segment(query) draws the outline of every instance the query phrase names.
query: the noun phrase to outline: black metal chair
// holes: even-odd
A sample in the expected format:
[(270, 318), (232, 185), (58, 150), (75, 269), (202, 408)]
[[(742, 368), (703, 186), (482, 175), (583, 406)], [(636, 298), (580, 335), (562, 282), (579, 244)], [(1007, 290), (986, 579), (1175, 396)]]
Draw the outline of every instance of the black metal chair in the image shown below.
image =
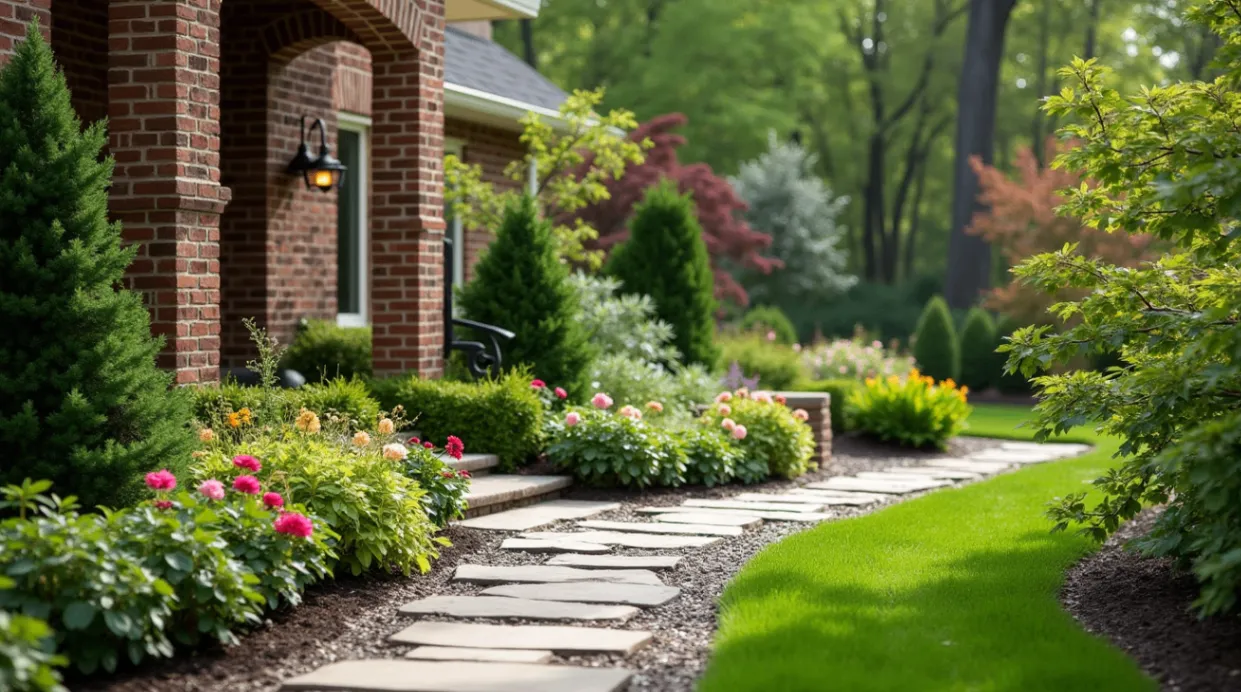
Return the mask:
[[(453, 318), (453, 289), (454, 277), (453, 244), (451, 239), (446, 238), (444, 242), (444, 337), (445, 343), (444, 358), (448, 358), (454, 350), (462, 351), (465, 356), (467, 369), (474, 378), (497, 374), (502, 364), (501, 340), (509, 341), (516, 336), (513, 332), (494, 326), (462, 318)], [(455, 327), (466, 328), (486, 338), (487, 342), (456, 339)]]

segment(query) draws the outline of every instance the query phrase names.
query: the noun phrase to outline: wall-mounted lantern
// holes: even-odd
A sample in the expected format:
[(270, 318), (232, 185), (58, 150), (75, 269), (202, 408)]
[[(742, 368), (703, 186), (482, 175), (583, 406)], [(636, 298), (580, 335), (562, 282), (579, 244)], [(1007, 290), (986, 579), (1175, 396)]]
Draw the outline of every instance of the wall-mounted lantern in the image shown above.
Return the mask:
[[(289, 174), (302, 176), (308, 188), (316, 187), (322, 191), (327, 192), (340, 185), (347, 168), (340, 160), (332, 156), (326, 140), (326, 128), (322, 119), (316, 119), (307, 131), (305, 124), (306, 116), (302, 116), (300, 126), (301, 141), (298, 151), (286, 169)], [(317, 158), (311, 157), (307, 143), (307, 138), (317, 127), (320, 133), (320, 149)]]

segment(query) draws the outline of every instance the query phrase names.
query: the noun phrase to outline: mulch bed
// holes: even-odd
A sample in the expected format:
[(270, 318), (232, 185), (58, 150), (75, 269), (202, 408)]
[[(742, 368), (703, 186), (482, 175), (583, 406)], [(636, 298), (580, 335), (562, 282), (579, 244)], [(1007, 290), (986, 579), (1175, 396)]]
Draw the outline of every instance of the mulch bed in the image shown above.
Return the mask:
[[(498, 550), (506, 534), (450, 528), (445, 534), (453, 541), (429, 574), (407, 578), (344, 577), (309, 589), (301, 606), (274, 616), (265, 626), (244, 636), (240, 646), (186, 653), (173, 660), (156, 662), (104, 679), (69, 681), (71, 689), (92, 692), (252, 692), (276, 690), (283, 680), (337, 660), (398, 657), (408, 648), (388, 646), (384, 639), (414, 621), (397, 613), (398, 605), (431, 595), (476, 593), (481, 587), (449, 582), (454, 567), (460, 563), (500, 565), (541, 563), (547, 556)], [(671, 603), (642, 613), (619, 627), (652, 630), (656, 641), (624, 662), (604, 656), (574, 657), (573, 664), (599, 666), (627, 665), (639, 670), (630, 691), (690, 690), (706, 664), (715, 627), (718, 595), (741, 566), (766, 545), (814, 525), (791, 522), (767, 522), (757, 529), (700, 549), (665, 551), (625, 550), (625, 554), (677, 554), (685, 557), (676, 569), (663, 573), (667, 583), (681, 586), (683, 595)], [(622, 508), (595, 518), (615, 520), (633, 519), (640, 506), (680, 504), (686, 497), (726, 497), (743, 491), (772, 492), (831, 476), (919, 463), (929, 458), (960, 455), (997, 444), (992, 440), (961, 438), (952, 441), (948, 454), (910, 451), (842, 435), (835, 440), (832, 464), (795, 481), (775, 480), (747, 487), (652, 489), (645, 492), (573, 488), (564, 496), (570, 499), (606, 499), (624, 502)], [(879, 505), (866, 508), (832, 508), (831, 513), (842, 519), (875, 510)], [(565, 522), (538, 530), (562, 530), (572, 524)]]
[(1158, 681), (1164, 690), (1179, 692), (1211, 692), (1241, 689), (1241, 617), (1217, 617), (1201, 620), (1189, 610), (1198, 588), (1192, 575), (1176, 567), (1171, 560), (1148, 558), (1124, 548), (1124, 543), (1149, 531), (1160, 511), (1155, 509), (1143, 512), (1111, 538), (1100, 551), (1082, 560), (1070, 570), (1060, 598), (1065, 607), (1088, 631), (1104, 637), (1138, 661), (1145, 672)]

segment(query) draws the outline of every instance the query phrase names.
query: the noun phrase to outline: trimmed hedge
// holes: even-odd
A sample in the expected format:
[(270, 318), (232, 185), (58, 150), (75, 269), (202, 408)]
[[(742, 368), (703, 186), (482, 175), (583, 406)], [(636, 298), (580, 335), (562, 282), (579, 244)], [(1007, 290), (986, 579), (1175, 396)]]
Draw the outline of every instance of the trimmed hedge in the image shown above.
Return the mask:
[(954, 380), (959, 377), (961, 356), (957, 334), (950, 311), (947, 304), (941, 296), (935, 296), (926, 304), (917, 327), (913, 349), (916, 367), (924, 374), (933, 378), (937, 381)]
[(742, 318), (740, 324), (741, 330), (745, 332), (758, 332), (764, 335), (769, 331), (774, 332), (776, 337), (775, 341), (782, 345), (791, 346), (798, 342), (798, 334), (791, 321), (780, 308), (768, 306), (758, 306), (749, 310)]
[(415, 376), (400, 376), (377, 382), (373, 385), (375, 395), (387, 410), (400, 405), (424, 438), (441, 446), (449, 435), (460, 437), (468, 451), (495, 454), (499, 457), (502, 469), (510, 471), (526, 463), (541, 451), (543, 443), (544, 406), (537, 392), (530, 386), (531, 376), (525, 371), (516, 371), (498, 379), (463, 382), (419, 379)]
[(368, 327), (341, 327), (331, 321), (311, 320), (304, 324), (283, 356), (282, 366), (299, 372), (310, 382), (339, 378), (351, 378), (355, 376), (370, 376), (372, 372), (372, 330)]
[(995, 325), (989, 313), (980, 308), (973, 308), (969, 312), (960, 336), (961, 361), (960, 382), (974, 391), (982, 391), (995, 384), (994, 350), (997, 346)]

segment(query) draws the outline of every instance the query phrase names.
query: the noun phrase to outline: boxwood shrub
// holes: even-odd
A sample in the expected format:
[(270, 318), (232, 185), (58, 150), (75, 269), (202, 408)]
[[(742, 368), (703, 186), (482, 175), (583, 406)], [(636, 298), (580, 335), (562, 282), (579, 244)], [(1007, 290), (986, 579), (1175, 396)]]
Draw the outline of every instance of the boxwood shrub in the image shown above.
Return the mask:
[(372, 372), (372, 333), (370, 327), (341, 327), (331, 321), (319, 320), (309, 320), (302, 325), (283, 357), (281, 366), (298, 371), (310, 382), (342, 377), (347, 379), (356, 376), (370, 376)]

